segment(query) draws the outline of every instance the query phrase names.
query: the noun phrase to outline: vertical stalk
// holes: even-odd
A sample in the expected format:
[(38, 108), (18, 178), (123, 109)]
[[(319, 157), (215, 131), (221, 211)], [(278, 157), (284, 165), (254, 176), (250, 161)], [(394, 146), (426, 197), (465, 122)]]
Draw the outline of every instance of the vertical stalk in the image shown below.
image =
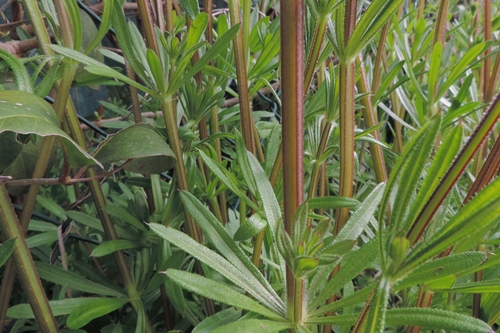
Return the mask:
[[(378, 122), (378, 117), (372, 106), (368, 93), (368, 85), (364, 65), (360, 54), (357, 59), (360, 66), (361, 76), (357, 83), (358, 94), (365, 94), (365, 96), (361, 99), (363, 119), (367, 128), (375, 126)], [(376, 179), (378, 183), (385, 182), (387, 179), (387, 172), (384, 159), (383, 151), (381, 146), (370, 142), (369, 146), (373, 162)], [(381, 141), (381, 136), (379, 130), (375, 130), (372, 134), (377, 141)], [(379, 52), (384, 52), (380, 49), (379, 47)]]
[(145, 35), (147, 44), (150, 49), (152, 49), (158, 56), (159, 52), (158, 45), (156, 35), (154, 31), (154, 26), (152, 21), (154, 17), (151, 6), (151, 2), (148, 0), (139, 0), (137, 1), (139, 13), (144, 30)]
[(59, 332), (58, 325), (53, 315), (29, 249), (24, 236), (24, 232), (19, 223), (14, 210), (11, 204), (8, 192), (3, 182), (0, 186), (0, 230), (4, 239), (17, 238), (12, 258), (22, 285), (28, 299), (41, 332), (46, 333), (50, 333)]
[[(297, 208), (303, 201), (303, 181), (304, 141), (303, 137), (304, 97), (303, 91), (304, 83), (304, 2), (300, 0), (293, 1), (280, 1), (281, 34), (286, 34), (286, 38), (281, 38), (282, 98), (282, 111), (283, 143), (287, 149), (282, 149), (283, 159), (284, 194), (284, 220), (285, 232), (291, 235), (293, 226), (293, 217)], [(289, 319), (295, 323), (299, 323), (302, 319), (303, 286), (303, 284), (298, 282), (290, 268), (287, 266), (286, 275), (287, 297), (287, 306)]]
[(447, 18), (447, 14), (448, 10), (449, 0), (441, 0), (439, 6), (436, 23), (434, 35), (433, 44), (435, 44), (440, 41), (444, 48), (445, 38), (445, 26)]
[(307, 92), (311, 82), (319, 55), (321, 50), (322, 43), (326, 30), (328, 20), (328, 16), (321, 15), (318, 19), (315, 25), (314, 35), (313, 33), (312, 47), (308, 55), (306, 64), (304, 86), (304, 91)]
[[(340, 175), (339, 196), (342, 196), (351, 198), (353, 193), (354, 171), (354, 130), (355, 126), (354, 117), (355, 69), (355, 65), (352, 60), (340, 59), (339, 70), (339, 78), (340, 84), (339, 89), (340, 99), (339, 97), (340, 106), (339, 110), (340, 120), (339, 124), (340, 130)], [(344, 32), (343, 41), (346, 46), (356, 25), (357, 0), (345, 2)], [(338, 234), (347, 221), (349, 214), (348, 207), (337, 210), (334, 228), (334, 235)]]
[[(251, 113), (250, 100), (248, 84), (246, 52), (244, 38), (249, 37), (243, 35), (243, 29), (241, 26), (233, 41), (236, 63), (236, 71), (238, 83), (238, 92), (240, 108), (241, 130), (246, 146), (247, 150), (255, 155), (256, 151), (256, 148), (253, 129), (254, 125)], [(230, 0), (228, 1), (231, 25), (241, 24), (240, 2), (236, 0)]]

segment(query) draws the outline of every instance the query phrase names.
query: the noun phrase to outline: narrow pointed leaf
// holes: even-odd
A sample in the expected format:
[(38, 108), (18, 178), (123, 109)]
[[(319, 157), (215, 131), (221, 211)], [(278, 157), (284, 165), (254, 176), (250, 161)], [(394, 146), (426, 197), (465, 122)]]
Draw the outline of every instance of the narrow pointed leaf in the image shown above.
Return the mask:
[[(54, 316), (68, 315), (75, 310), (79, 306), (98, 299), (100, 298), (92, 297), (85, 297), (83, 298), (75, 298), (59, 300), (53, 300), (49, 301), (50, 307)], [(9, 308), (7, 312), (7, 317), (14, 319), (33, 319), (34, 317), (33, 311), (28, 303), (22, 304), (15, 305)], [(107, 300), (109, 298), (104, 298)]]
[(236, 332), (241, 333), (253, 333), (257, 332), (262, 333), (274, 333), (282, 331), (293, 327), (293, 323), (280, 322), (258, 319), (243, 319), (238, 321), (231, 323), (219, 328), (211, 332), (214, 333), (232, 333)]
[(1, 245), (0, 246), (0, 268), (5, 263), (12, 253), (14, 249), (16, 240), (18, 238), (11, 238), (6, 241)]
[(89, 293), (101, 295), (123, 297), (125, 294), (94, 282), (81, 277), (73, 272), (66, 271), (58, 267), (40, 262), (34, 262), (40, 276), (40, 278), (63, 286), (67, 286), (73, 289)]
[(420, 326), (432, 329), (441, 329), (448, 330), (471, 333), (492, 333), (494, 332), (489, 325), (475, 318), (454, 312), (431, 308), (400, 308), (388, 310), (386, 314), (386, 324), (394, 326)]
[(253, 300), (249, 297), (239, 293), (227, 286), (215, 281), (206, 278), (199, 275), (173, 269), (169, 269), (165, 273), (175, 282), (184, 288), (190, 291), (200, 295), (237, 308), (257, 313), (269, 318), (277, 320), (283, 320), (284, 318)]
[(110, 254), (117, 251), (134, 248), (140, 248), (141, 246), (140, 242), (127, 240), (110, 240), (112, 241), (107, 241), (95, 247), (91, 255), (94, 257), (102, 257)]
[(72, 329), (77, 329), (82, 327), (94, 319), (105, 315), (120, 308), (130, 301), (124, 298), (108, 298), (106, 299), (100, 299), (89, 302), (81, 305), (72, 312), (68, 317), (66, 321), (67, 326)]

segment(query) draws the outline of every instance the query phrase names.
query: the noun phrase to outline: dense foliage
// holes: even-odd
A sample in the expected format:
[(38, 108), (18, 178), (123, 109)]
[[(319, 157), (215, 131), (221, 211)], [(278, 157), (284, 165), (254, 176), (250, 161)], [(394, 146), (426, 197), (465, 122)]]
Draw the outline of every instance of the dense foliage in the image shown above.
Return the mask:
[[(500, 324), (500, 180), (496, 178), (500, 165), (500, 141), (498, 137), (500, 54), (500, 1), (418, 0), (288, 0), (274, 1), (228, 0), (228, 8), (213, 7), (211, 0), (120, 1), (110, 0), (89, 4), (71, 0), (8, 1), (0, 10), (10, 9), (8, 23), (1, 25), (0, 156), (0, 320), (4, 332), (292, 332), (299, 333), (460, 332), (496, 332)], [(90, 104), (92, 98), (104, 98), (98, 105)]]

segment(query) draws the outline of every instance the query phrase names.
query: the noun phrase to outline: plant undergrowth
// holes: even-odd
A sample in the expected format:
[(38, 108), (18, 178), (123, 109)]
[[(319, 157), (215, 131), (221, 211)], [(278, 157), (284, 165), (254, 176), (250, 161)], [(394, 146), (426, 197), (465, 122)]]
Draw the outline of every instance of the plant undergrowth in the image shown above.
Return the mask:
[[(274, 1), (229, 0), (225, 9), (208, 0), (124, 1), (106, 0), (93, 4), (70, 0), (8, 2), (1, 8), (0, 77), (0, 320), (2, 332), (218, 332), (368, 333), (391, 332), (498, 332), (500, 323), (500, 200), (498, 120), (500, 113), (499, 1), (318, 0)], [(94, 97), (100, 91), (108, 94), (90, 116), (79, 113), (82, 93)]]

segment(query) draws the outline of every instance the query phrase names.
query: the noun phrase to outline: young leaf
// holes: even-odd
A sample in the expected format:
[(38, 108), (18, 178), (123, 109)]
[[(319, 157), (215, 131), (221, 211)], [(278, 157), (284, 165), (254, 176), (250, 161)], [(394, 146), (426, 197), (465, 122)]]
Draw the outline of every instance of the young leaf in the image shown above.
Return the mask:
[(124, 298), (102, 298), (100, 299), (94, 300), (81, 305), (72, 312), (68, 317), (66, 321), (67, 326), (72, 329), (77, 329), (82, 327), (94, 319), (105, 315), (120, 308), (130, 301)]
[(99, 44), (106, 34), (110, 29), (111, 25), (111, 19), (113, 11), (114, 5), (115, 0), (103, 0), (103, 11), (101, 16), (101, 20), (98, 31), (91, 43), (87, 47), (84, 53), (85, 55), (89, 55)]
[(165, 273), (175, 282), (184, 288), (202, 296), (208, 298), (245, 310), (254, 312), (262, 315), (268, 318), (280, 321), (284, 320), (283, 316), (279, 315), (256, 302), (249, 297), (239, 293), (233, 289), (223, 284), (206, 278), (196, 274), (181, 271), (173, 269), (169, 269)]
[(33, 89), (30, 77), (28, 72), (21, 61), (14, 56), (10, 53), (4, 50), (0, 49), (0, 56), (7, 64), (12, 70), (14, 75), (18, 90), (30, 93), (33, 92)]
[[(134, 159), (124, 168), (132, 172), (154, 174), (163, 172), (172, 168), (175, 164), (175, 155), (163, 138), (159, 134), (154, 127), (148, 124), (135, 124), (107, 137), (107, 139), (100, 144), (93, 154), (95, 158), (105, 164), (123, 160)], [(127, 149), (120, 149), (123, 147), (127, 147)]]
[(244, 223), (239, 227), (234, 235), (234, 241), (241, 241), (249, 239), (253, 237), (261, 231), (267, 226), (267, 222), (257, 213), (246, 219)]

